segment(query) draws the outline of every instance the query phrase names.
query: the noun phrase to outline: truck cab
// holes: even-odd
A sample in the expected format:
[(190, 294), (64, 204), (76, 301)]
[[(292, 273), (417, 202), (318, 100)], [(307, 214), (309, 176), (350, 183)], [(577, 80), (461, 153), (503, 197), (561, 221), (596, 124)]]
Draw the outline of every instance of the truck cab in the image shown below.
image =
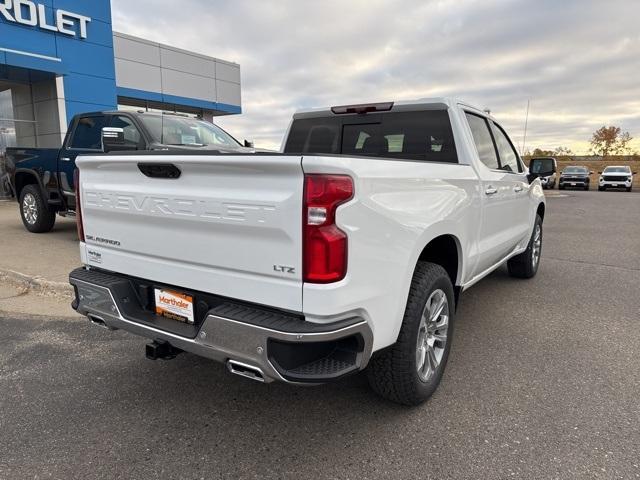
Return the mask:
[[(34, 233), (49, 232), (54, 226), (56, 215), (71, 216), (75, 215), (75, 182), (76, 158), (80, 155), (95, 155), (115, 150), (124, 151), (159, 150), (213, 150), (228, 153), (234, 152), (249, 153), (253, 150), (247, 141), (244, 146), (221, 128), (203, 120), (179, 115), (138, 111), (111, 111), (78, 114), (72, 120), (61, 149), (26, 148), (7, 148), (6, 163), (12, 189), (20, 204), (21, 215), (25, 228)], [(104, 128), (118, 136), (118, 143), (111, 143), (103, 138)]]

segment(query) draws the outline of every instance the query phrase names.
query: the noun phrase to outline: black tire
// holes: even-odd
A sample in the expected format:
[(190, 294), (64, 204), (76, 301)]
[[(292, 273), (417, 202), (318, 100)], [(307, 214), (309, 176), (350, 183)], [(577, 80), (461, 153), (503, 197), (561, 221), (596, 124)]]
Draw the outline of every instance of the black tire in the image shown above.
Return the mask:
[(563, 185), (559, 185), (558, 189), (560, 190), (564, 190), (565, 187)]
[(49, 232), (53, 227), (55, 223), (55, 212), (49, 209), (42, 195), (40, 188), (37, 185), (31, 184), (25, 186), (20, 193), (20, 211), (22, 220), (24, 225), (27, 230), (33, 233), (42, 233)]
[(598, 191), (604, 191), (605, 189), (605, 187), (599, 186), (598, 189)]
[[(373, 355), (367, 370), (368, 380), (372, 389), (381, 396), (394, 402), (406, 405), (417, 405), (425, 401), (433, 394), (441, 380), (447, 361), (452, 341), (455, 310), (455, 300), (452, 282), (446, 271), (439, 265), (428, 262), (419, 262), (414, 273), (401, 329), (396, 343), (390, 347)], [(418, 343), (423, 312), (429, 299), (442, 294), (446, 297), (448, 310), (448, 325), (444, 345), (437, 340), (435, 344), (440, 350), (440, 360), (427, 379), (422, 379), (418, 372)], [(435, 335), (438, 330), (433, 330)]]
[[(531, 278), (535, 276), (539, 266), (542, 249), (542, 218), (537, 214), (534, 227), (527, 249), (522, 253), (510, 259), (507, 263), (509, 273), (512, 277), (523, 278)], [(534, 240), (539, 227), (540, 242), (536, 262), (533, 261), (534, 251)]]
[(589, 190), (589, 185), (587, 185), (589, 184), (585, 185), (584, 190), (587, 191)]
[(627, 187), (626, 190), (627, 192), (631, 192), (632, 191), (632, 187), (630, 186), (631, 187)]

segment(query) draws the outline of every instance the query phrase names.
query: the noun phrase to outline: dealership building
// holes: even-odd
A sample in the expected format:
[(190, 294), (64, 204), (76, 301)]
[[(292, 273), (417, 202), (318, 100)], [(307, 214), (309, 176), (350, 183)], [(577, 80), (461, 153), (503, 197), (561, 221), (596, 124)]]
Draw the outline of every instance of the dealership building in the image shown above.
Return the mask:
[(7, 146), (42, 147), (60, 147), (69, 122), (76, 113), (124, 108), (172, 111), (195, 115), (211, 120), (216, 116), (241, 113), (241, 95), (240, 68), (238, 64), (112, 31), (110, 0), (0, 0), (0, 154)]

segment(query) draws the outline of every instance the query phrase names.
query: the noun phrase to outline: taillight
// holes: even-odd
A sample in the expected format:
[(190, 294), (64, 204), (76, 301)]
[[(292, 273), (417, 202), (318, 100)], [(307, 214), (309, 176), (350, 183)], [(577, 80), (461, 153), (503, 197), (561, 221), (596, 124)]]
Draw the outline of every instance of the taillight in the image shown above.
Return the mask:
[(312, 174), (305, 175), (304, 192), (303, 223), (303, 260), (304, 268), (303, 277), (305, 282), (314, 283), (329, 283), (341, 280), (345, 277), (347, 269), (347, 235), (336, 226), (335, 219), (335, 213), (338, 206), (352, 198), (354, 189), (351, 177), (344, 175), (333, 175)]
[(79, 170), (76, 168), (74, 171), (74, 182), (75, 194), (76, 212), (75, 210), (76, 218), (77, 231), (80, 242), (84, 242), (85, 240), (82, 219), (81, 203), (80, 184), (80, 177)]

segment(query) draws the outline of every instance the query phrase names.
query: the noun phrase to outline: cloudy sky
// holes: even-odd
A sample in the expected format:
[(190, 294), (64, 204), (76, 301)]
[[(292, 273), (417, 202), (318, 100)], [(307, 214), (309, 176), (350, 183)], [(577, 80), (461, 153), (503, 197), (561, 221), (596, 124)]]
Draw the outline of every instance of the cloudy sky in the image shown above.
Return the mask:
[(420, 1), (338, 0), (226, 0), (135, 0), (112, 0), (114, 30), (128, 33), (241, 64), (243, 115), (220, 118), (216, 122), (238, 137), (253, 139), (258, 147), (278, 148), (292, 112), (303, 107), (442, 96), (453, 96), (488, 109), (506, 126), (518, 148), (522, 145), (527, 99), (531, 99), (526, 148), (568, 146), (578, 153), (586, 153), (591, 132), (603, 125), (616, 124), (636, 138), (635, 147), (640, 151), (640, 1), (464, 0)]

